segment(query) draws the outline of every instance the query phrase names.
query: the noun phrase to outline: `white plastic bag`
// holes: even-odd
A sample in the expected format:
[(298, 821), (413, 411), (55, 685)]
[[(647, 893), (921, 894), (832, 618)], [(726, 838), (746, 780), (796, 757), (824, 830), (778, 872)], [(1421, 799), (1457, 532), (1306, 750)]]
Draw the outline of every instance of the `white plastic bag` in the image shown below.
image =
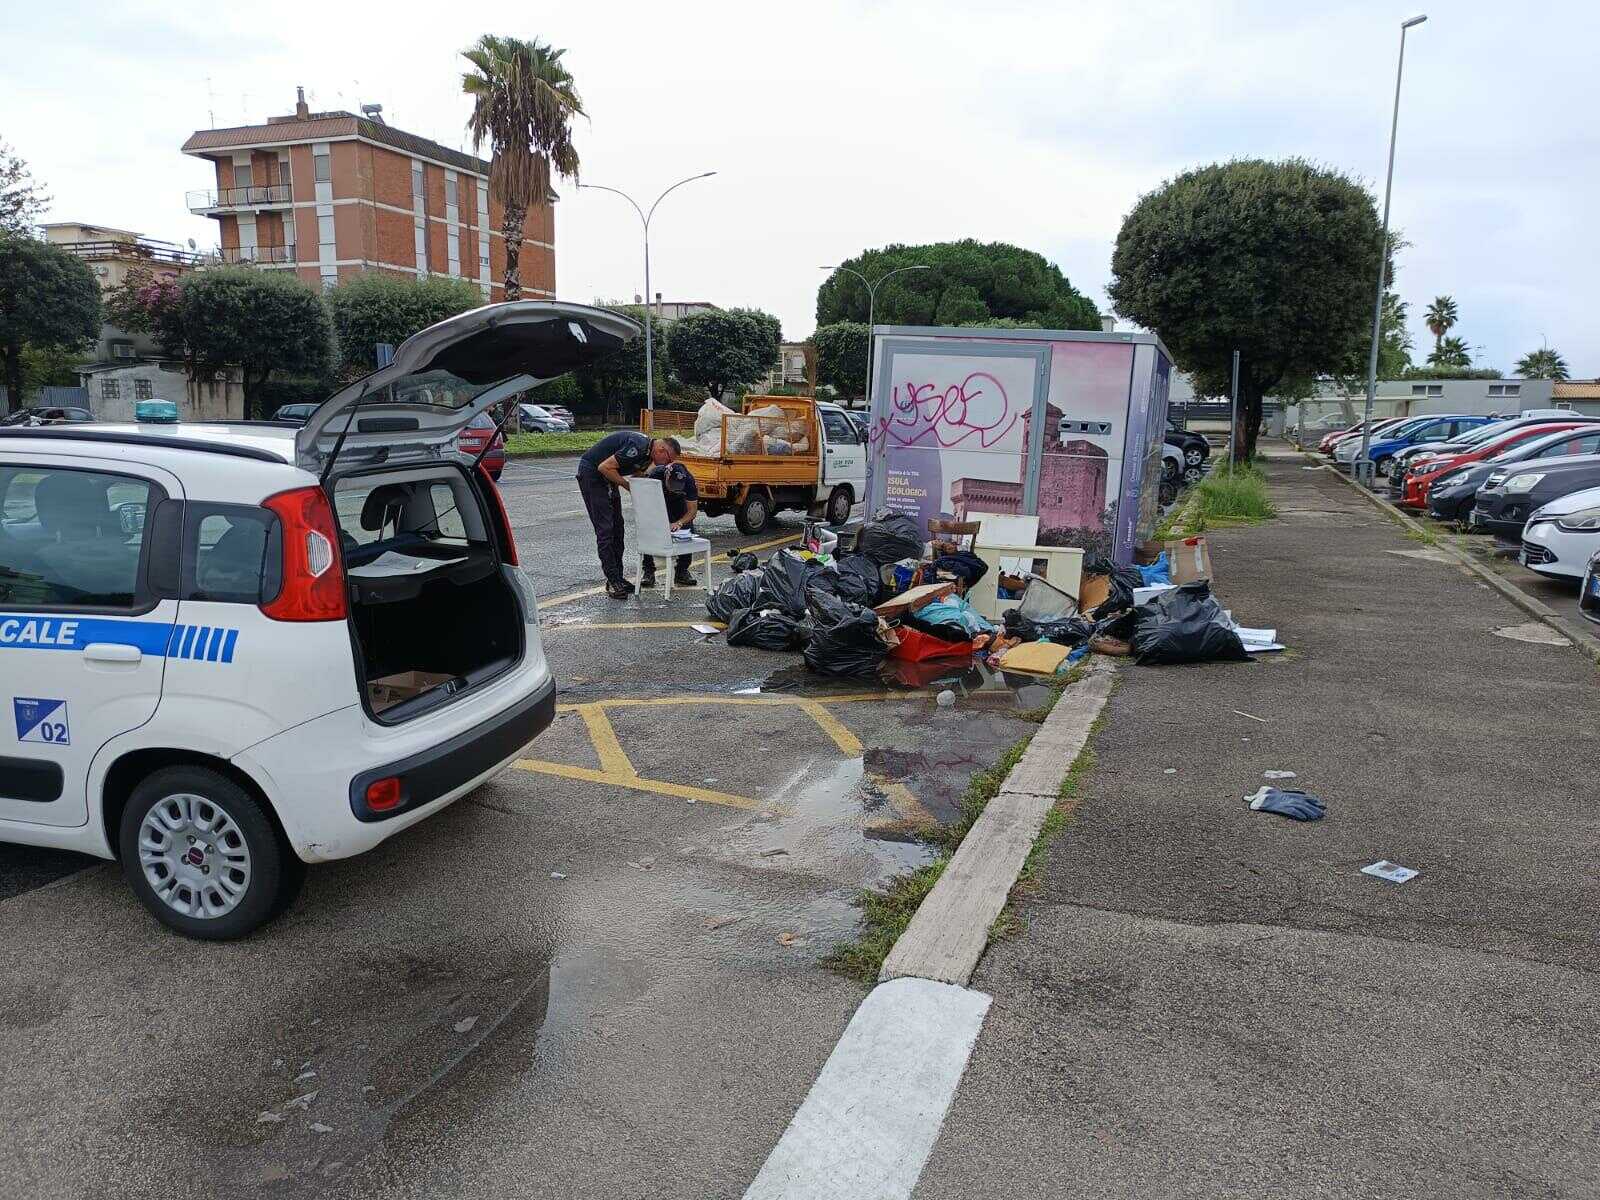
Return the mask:
[(724, 405), (714, 398), (709, 398), (698, 410), (694, 426), (694, 437), (699, 439), (709, 432), (717, 433), (720, 445), (720, 434), (721, 418), (726, 415), (733, 415), (733, 410)]

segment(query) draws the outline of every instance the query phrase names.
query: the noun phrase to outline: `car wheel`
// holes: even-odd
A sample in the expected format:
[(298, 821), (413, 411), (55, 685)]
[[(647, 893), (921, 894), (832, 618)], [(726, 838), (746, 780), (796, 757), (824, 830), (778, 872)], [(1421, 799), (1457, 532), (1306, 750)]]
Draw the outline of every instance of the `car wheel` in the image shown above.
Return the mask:
[(1198, 483), (1203, 476), (1203, 471), (1199, 465), (1190, 465), (1185, 470), (1183, 474), (1183, 481), (1185, 485), (1192, 485)]
[(1378, 477), (1388, 477), (1393, 471), (1395, 464), (1393, 456), (1386, 455), (1376, 460), (1375, 467), (1375, 472)]
[(829, 524), (836, 527), (844, 525), (849, 519), (853, 505), (853, 495), (850, 488), (841, 485), (833, 490), (827, 503), (826, 518)]
[(163, 924), (191, 938), (225, 940), (246, 935), (289, 905), (303, 878), (303, 871), (287, 865), (291, 854), (257, 800), (235, 782), (209, 768), (182, 766), (155, 771), (135, 788), (121, 816), (119, 842), (123, 872), (138, 898)]
[(737, 528), (746, 535), (760, 533), (767, 525), (771, 516), (771, 509), (765, 493), (759, 489), (750, 489), (735, 510), (735, 519)]
[(1186, 464), (1191, 467), (1198, 467), (1204, 460), (1205, 456), (1202, 451), (1195, 447), (1191, 446), (1185, 450), (1184, 455)]
[(1171, 482), (1175, 483), (1178, 479), (1181, 473), (1178, 463), (1176, 461), (1163, 457), (1163, 471), (1162, 476), (1163, 482)]

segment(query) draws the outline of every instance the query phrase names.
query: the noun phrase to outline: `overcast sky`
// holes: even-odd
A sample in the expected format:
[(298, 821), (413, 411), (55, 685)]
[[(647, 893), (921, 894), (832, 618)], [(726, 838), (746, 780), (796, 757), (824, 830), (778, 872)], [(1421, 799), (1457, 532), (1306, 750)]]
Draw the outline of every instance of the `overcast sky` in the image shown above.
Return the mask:
[[(669, 299), (758, 306), (778, 313), (788, 338), (811, 332), (820, 266), (877, 245), (968, 237), (1013, 242), (1043, 253), (1102, 308), (1115, 232), (1136, 198), (1186, 167), (1238, 156), (1307, 156), (1382, 186), (1399, 21), (1418, 10), (1386, 2), (1035, 2), (724, 3), (531, 5), (524, 2), (240, 5), (64, 1), (5, 5), (0, 40), (7, 47), (0, 130), (55, 195), (49, 219), (89, 221), (214, 246), (216, 223), (187, 215), (183, 193), (212, 183), (210, 165), (177, 152), (189, 132), (291, 112), (297, 83), (320, 110), (380, 101), (393, 125), (459, 146), (468, 105), (459, 92), (460, 50), (486, 30), (563, 45), (590, 116), (576, 132), (585, 181), (625, 188), (646, 204), (662, 187), (699, 170), (720, 173), (675, 192), (659, 209), (652, 234), (653, 285)], [(1600, 375), (1591, 297), (1600, 274), (1595, 232), (1600, 2), (1560, 0), (1528, 5), (1462, 0), (1436, 4), (1409, 37), (1392, 222), (1410, 239), (1397, 277), (1421, 361), (1431, 341), (1420, 315), (1434, 294), (1453, 293), (1476, 361), (1503, 369), (1546, 337), (1581, 377)], [(623, 199), (566, 185), (557, 212), (558, 294), (576, 300), (629, 298), (643, 290), (639, 221)]]

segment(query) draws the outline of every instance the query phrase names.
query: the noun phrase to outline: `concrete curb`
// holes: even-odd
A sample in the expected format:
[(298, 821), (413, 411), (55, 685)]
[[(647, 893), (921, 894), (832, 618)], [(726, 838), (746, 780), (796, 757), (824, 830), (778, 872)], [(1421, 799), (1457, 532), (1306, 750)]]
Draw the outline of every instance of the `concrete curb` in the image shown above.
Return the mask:
[(886, 959), (879, 980), (911, 977), (965, 986), (987, 946), (990, 928), (1003, 908), (1048, 814), (1058, 801), (1061, 786), (1083, 748), (1116, 680), (1116, 666), (1108, 662), (1091, 667), (1086, 677), (1065, 691), (996, 795), (981, 814)]
[[(1357, 481), (1333, 467), (1328, 469), (1338, 478), (1402, 526), (1425, 536), (1469, 573), (1480, 579), (1515, 605), (1567, 638), (1579, 652), (1600, 664), (1600, 639), (1580, 628), (1536, 598), (1528, 595), (1461, 551), (1443, 542), (1436, 542), (1432, 533), (1427, 527), (1394, 505), (1371, 492)], [(1315, 462), (1317, 458), (1302, 450), (1303, 455)]]

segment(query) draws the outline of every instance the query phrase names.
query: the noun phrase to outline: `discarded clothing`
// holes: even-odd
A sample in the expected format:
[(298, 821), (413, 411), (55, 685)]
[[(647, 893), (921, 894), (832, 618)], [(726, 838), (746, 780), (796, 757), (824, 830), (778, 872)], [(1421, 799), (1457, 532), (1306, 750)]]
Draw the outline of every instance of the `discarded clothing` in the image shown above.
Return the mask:
[(934, 559), (932, 566), (936, 575), (942, 573), (952, 575), (961, 580), (968, 590), (988, 573), (988, 564), (971, 551), (957, 551)]
[(858, 551), (880, 568), (909, 558), (920, 561), (923, 552), (924, 540), (918, 522), (908, 515), (883, 509), (864, 525), (857, 541)]
[(755, 604), (760, 587), (761, 578), (758, 573), (752, 571), (734, 575), (718, 586), (705, 601), (708, 614), (718, 622), (728, 623), (735, 611), (749, 607)]
[(1250, 808), (1257, 811), (1265, 811), (1284, 815), (1299, 821), (1312, 821), (1321, 819), (1325, 814), (1325, 805), (1320, 799), (1302, 791), (1281, 789), (1271, 786), (1263, 786), (1254, 794), (1245, 798)]
[(934, 624), (956, 624), (964, 628), (969, 635), (992, 632), (997, 628), (984, 617), (973, 610), (964, 597), (952, 595), (923, 606), (914, 614), (920, 620)]
[(1138, 663), (1145, 665), (1175, 664), (1214, 661), (1247, 661), (1249, 656), (1231, 622), (1210, 592), (1209, 583), (1201, 582), (1176, 588), (1133, 610), (1133, 631), (1129, 639)]

